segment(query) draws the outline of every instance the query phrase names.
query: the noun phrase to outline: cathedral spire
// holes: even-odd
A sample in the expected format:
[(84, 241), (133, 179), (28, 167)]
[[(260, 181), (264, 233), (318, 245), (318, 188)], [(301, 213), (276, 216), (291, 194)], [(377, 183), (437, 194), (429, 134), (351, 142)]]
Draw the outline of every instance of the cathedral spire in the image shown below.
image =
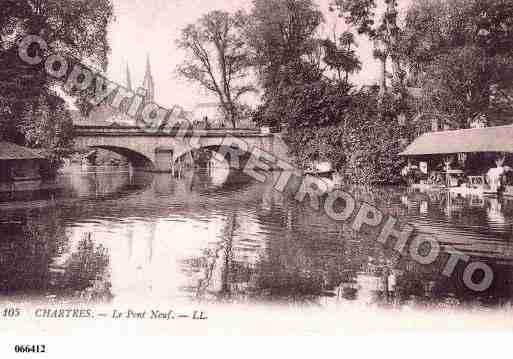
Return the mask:
[(146, 67), (146, 71), (142, 87), (146, 90), (146, 102), (153, 102), (154, 100), (155, 93), (155, 89), (153, 77), (151, 72), (151, 68), (149, 54), (147, 56)]

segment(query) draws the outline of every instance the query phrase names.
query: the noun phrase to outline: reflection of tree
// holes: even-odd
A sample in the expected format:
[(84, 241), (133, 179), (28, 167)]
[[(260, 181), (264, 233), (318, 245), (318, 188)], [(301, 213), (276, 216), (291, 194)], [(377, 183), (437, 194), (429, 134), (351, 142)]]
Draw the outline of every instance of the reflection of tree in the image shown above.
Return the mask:
[(231, 290), (230, 286), (231, 274), (233, 258), (233, 239), (236, 228), (236, 212), (229, 215), (227, 220), (222, 234), (224, 245), (224, 255), (223, 253), (224, 260), (221, 277), (221, 289), (220, 293), (219, 293), (221, 297), (226, 297), (230, 296)]
[(7, 222), (0, 227), (0, 236), (2, 240), (0, 247), (0, 291), (6, 294), (25, 294), (44, 291), (48, 290), (51, 285), (51, 265), (53, 258), (61, 255), (68, 249), (68, 239), (65, 235), (59, 209), (52, 208), (48, 210), (26, 210), (2, 213)]
[[(238, 226), (236, 212), (229, 215), (222, 232), (223, 242), (214, 249), (205, 250), (205, 257), (186, 260), (185, 262), (189, 274), (203, 274), (197, 286), (191, 289), (197, 297), (202, 297), (215, 286), (215, 280), (219, 279), (216, 293), (212, 293), (219, 299), (263, 298), (274, 300), (291, 299), (300, 301), (313, 299), (336, 287), (346, 277), (354, 280), (354, 274), (359, 266), (352, 258), (349, 254), (354, 254), (355, 246), (346, 244), (339, 239), (340, 233), (334, 225), (335, 232), (325, 235), (326, 224), (312, 228), (303, 225), (304, 221), (292, 219), (294, 211), (286, 209), (287, 217), (275, 212), (281, 209), (272, 206), (265, 213), (259, 215), (260, 221), (268, 223), (265, 218), (270, 217), (272, 222), (281, 221), (277, 226), (283, 229), (282, 233), (266, 239), (266, 252), (254, 265), (244, 259), (242, 243), (234, 244)], [(311, 220), (312, 212), (303, 214)]]
[(63, 272), (62, 276), (59, 281), (61, 288), (66, 291), (73, 291), (90, 300), (107, 299), (112, 297), (110, 290), (110, 283), (107, 281), (106, 274), (109, 264), (109, 257), (107, 249), (101, 245), (95, 245), (91, 238), (91, 233), (87, 233), (79, 242), (76, 250), (70, 256), (62, 266)]
[(186, 271), (190, 274), (194, 273), (198, 273), (203, 276), (198, 281), (198, 285), (190, 289), (193, 293), (196, 298), (200, 299), (204, 298), (213, 280), (213, 276), (215, 267), (220, 256), (220, 253), (224, 247), (220, 246), (216, 250), (207, 249), (203, 251), (204, 257), (196, 258), (185, 260), (183, 264), (188, 267)]
[(306, 248), (303, 244), (296, 241), (290, 238), (283, 240), (272, 240), (266, 258), (263, 258), (257, 265), (257, 288), (261, 295), (268, 296), (272, 298), (295, 299), (302, 299), (320, 295), (324, 289), (325, 279), (324, 273), (321, 267), (316, 266), (315, 260), (311, 254), (311, 249)]
[(443, 267), (448, 259), (448, 255), (443, 255), (441, 260), (432, 265), (422, 265), (410, 260), (404, 259), (398, 264), (399, 272), (395, 296), (399, 303), (412, 302), (417, 305), (430, 306), (448, 306), (463, 305), (472, 307), (486, 305), (493, 306), (502, 305), (511, 301), (513, 290), (513, 282), (512, 277), (513, 269), (512, 265), (501, 265), (488, 262), (494, 273), (494, 281), (489, 289), (481, 293), (470, 290), (463, 282), (463, 271), (466, 266), (457, 266), (453, 274), (449, 277), (442, 275)]
[[(471, 303), (477, 301), (484, 303), (497, 303), (511, 295), (512, 282), (500, 279), (494, 283), (490, 289), (484, 293), (478, 293), (470, 291), (463, 282), (463, 275), (464, 265), (459, 265), (449, 278), (441, 274), (448, 260), (448, 254), (441, 254), (437, 261), (429, 265), (423, 265), (415, 262), (408, 256), (398, 257), (390, 246), (375, 246), (376, 242), (365, 242), (361, 243), (364, 248), (370, 248), (374, 245), (375, 249), (369, 261), (363, 268), (371, 270), (372, 274), (385, 278), (387, 273), (394, 273), (396, 277), (393, 296), (395, 303), (414, 303), (418, 305), (445, 305), (448, 301), (454, 304), (463, 303)], [(486, 203), (491, 202), (485, 198), (482, 206), (472, 208), (471, 198), (448, 193), (434, 195), (430, 194), (408, 193), (406, 206), (413, 203), (417, 205), (423, 200), (429, 200), (433, 205), (429, 207), (429, 217), (431, 221), (439, 221), (444, 224), (448, 215), (452, 216), (450, 226), (461, 226), (467, 230), (488, 236), (487, 226), (483, 221), (486, 217)], [(387, 188), (351, 188), (351, 192), (357, 200), (363, 200), (376, 206), (386, 213), (388, 209), (393, 208), (395, 203), (402, 203), (398, 198), (401, 194)], [(495, 276), (501, 276), (512, 271), (491, 263)], [(399, 211), (392, 212), (401, 224), (412, 219)], [(440, 237), (439, 241), (451, 239), (447, 233), (447, 237)], [(480, 260), (490, 261), (485, 258)], [(476, 225), (483, 223), (483, 226)]]
[[(464, 265), (458, 266), (453, 276), (446, 277), (441, 274), (448, 259), (445, 255), (431, 265), (421, 265), (412, 261), (409, 256), (407, 247), (403, 257), (394, 251), (392, 239), (385, 247), (376, 241), (377, 233), (367, 228), (359, 233), (354, 232), (349, 224), (344, 226), (311, 209), (307, 200), (302, 205), (284, 195), (273, 197), (274, 191), (259, 190), (259, 203), (265, 203), (255, 211), (254, 203), (247, 202), (236, 209), (242, 211), (227, 215), (222, 234), (222, 240), (204, 251), (202, 256), (184, 261), (187, 272), (199, 278), (189, 290), (198, 298), (209, 297), (216, 300), (238, 300), (243, 299), (303, 302), (318, 301), (319, 297), (336, 295), (340, 299), (354, 299), (380, 305), (404, 304), (445, 305), (447, 301), (455, 303), (464, 303), (479, 300), (484, 304), (510, 299), (512, 294), (511, 268), (493, 268), (498, 280), (491, 289), (482, 295), (470, 292), (462, 282)], [(408, 194), (408, 203), (402, 205), (401, 198), (406, 193), (398, 189), (359, 187), (351, 192), (360, 201), (365, 201), (382, 209), (386, 214), (396, 216), (401, 224), (411, 220), (411, 211), (404, 207), (411, 203), (430, 199), (424, 194)], [(243, 238), (245, 230), (244, 211), (248, 211), (249, 205), (256, 214), (258, 223), (265, 225), (258, 237)], [(429, 206), (430, 219), (446, 218), (444, 213), (438, 209), (437, 202)], [(484, 209), (480, 208), (476, 212), (474, 222), (483, 214)]]
[(253, 183), (253, 179), (249, 176), (239, 171), (232, 169), (227, 169), (228, 175), (223, 180), (222, 185), (216, 184), (212, 176), (212, 172), (204, 168), (195, 168), (187, 170), (175, 174), (178, 178), (179, 187), (182, 192), (187, 194), (193, 192), (199, 193), (203, 195), (209, 195), (214, 194), (222, 190), (224, 192), (236, 192), (248, 187)]
[[(203, 276), (198, 281), (198, 285), (190, 289), (196, 298), (203, 298), (208, 293), (214, 294), (219, 299), (229, 298), (232, 292), (231, 289), (232, 271), (234, 267), (233, 258), (234, 245), (233, 244), (235, 232), (237, 228), (237, 217), (235, 212), (228, 215), (221, 235), (222, 241), (217, 245), (215, 249), (206, 249), (203, 251), (204, 257), (189, 259), (183, 263), (186, 267), (188, 274), (197, 273)], [(220, 270), (220, 290), (216, 293), (211, 289), (214, 285), (216, 268)]]
[[(327, 222), (320, 214), (312, 212), (308, 207), (295, 208), (293, 212), (283, 209), (289, 215), (281, 217), (283, 232), (267, 240), (267, 247), (265, 253), (256, 264), (255, 273), (256, 278), (252, 296), (263, 297), (272, 300), (283, 300), (304, 301), (312, 300), (331, 291), (343, 281), (353, 279), (357, 265), (349, 255), (353, 248), (345, 242), (336, 224)], [(267, 216), (274, 218), (279, 217), (274, 208)], [(295, 215), (296, 219), (288, 218)], [(291, 222), (292, 226), (286, 226)]]
[(58, 264), (60, 257), (67, 256), (70, 250), (69, 240), (66, 235), (59, 208), (48, 208), (43, 211), (39, 209), (6, 213), (7, 223), (0, 226), (0, 236), (3, 240), (0, 244), (0, 292), (9, 295), (34, 297), (52, 295), (59, 297), (69, 297), (80, 291), (97, 286), (99, 279), (103, 278), (108, 264), (108, 256), (104, 248), (94, 245), (90, 237), (86, 237), (81, 240), (76, 251), (71, 254), (64, 264)]

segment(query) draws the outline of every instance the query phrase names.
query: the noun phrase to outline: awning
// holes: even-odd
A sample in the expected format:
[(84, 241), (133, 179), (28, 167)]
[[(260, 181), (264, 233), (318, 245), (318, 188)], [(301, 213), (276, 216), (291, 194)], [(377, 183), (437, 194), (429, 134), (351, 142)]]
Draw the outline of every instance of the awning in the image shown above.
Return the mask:
[(508, 152), (513, 153), (513, 125), (504, 126), (490, 127), (475, 129), (467, 129), (425, 133), (414, 140), (400, 155), (407, 156), (445, 154), (467, 153), (480, 152)]

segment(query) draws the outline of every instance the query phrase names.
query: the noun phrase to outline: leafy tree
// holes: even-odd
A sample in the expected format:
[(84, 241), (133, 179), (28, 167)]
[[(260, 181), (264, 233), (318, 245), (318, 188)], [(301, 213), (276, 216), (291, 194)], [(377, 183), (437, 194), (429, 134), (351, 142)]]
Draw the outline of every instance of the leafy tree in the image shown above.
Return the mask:
[(306, 166), (313, 161), (330, 161), (334, 167), (348, 182), (369, 184), (374, 183), (395, 183), (399, 181), (400, 167), (402, 162), (398, 155), (401, 149), (403, 137), (407, 136), (406, 127), (398, 126), (394, 116), (396, 112), (394, 99), (387, 95), (383, 101), (384, 115), (380, 116), (378, 105), (378, 94), (376, 90), (368, 90), (352, 91), (328, 80), (296, 87), (286, 92), (287, 101), (282, 103), (286, 117), (282, 118), (288, 124), (288, 130), (284, 138), (299, 166)]
[[(361, 70), (361, 63), (352, 48), (356, 44), (355, 41), (354, 36), (351, 32), (347, 32), (342, 33), (338, 40), (338, 43), (330, 39), (325, 39), (322, 43), (325, 50), (324, 61), (329, 67), (337, 73), (339, 82), (342, 83), (342, 80), (348, 86), (349, 75)], [(344, 79), (342, 77), (343, 72), (345, 74)]]
[(249, 69), (250, 63), (247, 49), (241, 35), (247, 18), (240, 12), (233, 14), (221, 11), (214, 11), (205, 15), (195, 24), (189, 25), (182, 30), (181, 37), (177, 42), (178, 47), (186, 51), (188, 56), (187, 60), (177, 68), (178, 73), (187, 80), (198, 83), (201, 87), (217, 96), (219, 101), (220, 107), (235, 129), (240, 113), (241, 107), (240, 100), (243, 95), (256, 90), (249, 80)]
[[(398, 7), (397, 0), (384, 0), (381, 2), (377, 0), (335, 0), (334, 4), (346, 22), (348, 24), (356, 27), (359, 34), (366, 35), (376, 44), (374, 53), (375, 57), (381, 61), (383, 70), (380, 85), (382, 98), (386, 90), (386, 64), (389, 57), (392, 61), (394, 82), (402, 85), (404, 78), (404, 73), (401, 69), (400, 62), (400, 55), (398, 49), (400, 43), (401, 35), (397, 20), (398, 16)], [(379, 5), (385, 8), (384, 14), (379, 18), (376, 11)]]
[(260, 120), (270, 124), (279, 124), (281, 118), (286, 115), (286, 109), (281, 105), (286, 99), (286, 90), (307, 83), (313, 83), (321, 79), (323, 70), (320, 66), (319, 57), (319, 40), (316, 36), (318, 27), (323, 21), (323, 15), (315, 4), (310, 0), (254, 0), (246, 32), (246, 39), (251, 48), (252, 62), (257, 70), (259, 81), (264, 90), (259, 116)]
[[(285, 1), (255, 0), (248, 29), (248, 39), (254, 54), (253, 58), (258, 70), (260, 82), (264, 89), (263, 102), (255, 114), (256, 122), (286, 124), (287, 130), (284, 138), (300, 166), (305, 166), (315, 160), (330, 161), (349, 181), (364, 183), (390, 183), (398, 180), (395, 170), (400, 162), (396, 154), (400, 152), (400, 140), (403, 130), (392, 120), (394, 116), (380, 116), (377, 107), (377, 92), (354, 91), (348, 81), (349, 74), (360, 69), (360, 63), (354, 52), (354, 36), (348, 32), (344, 33), (337, 39), (319, 39), (317, 29), (323, 18), (311, 1), (289, 0)], [(394, 113), (393, 101), (387, 98), (385, 102), (390, 114)], [(335, 81), (326, 76), (326, 67), (337, 74)], [(319, 65), (319, 47), (321, 51), (321, 65)]]
[(108, 269), (110, 262), (110, 256), (107, 248), (100, 244), (97, 245), (91, 238), (91, 233), (86, 233), (78, 242), (76, 248), (62, 265), (63, 269), (63, 274), (61, 280), (62, 285), (68, 288), (73, 288), (76, 294), (80, 293), (83, 298), (90, 300), (108, 300), (112, 298), (112, 294), (110, 290), (111, 284), (108, 277)]
[(282, 68), (288, 65), (304, 61), (305, 56), (315, 51), (316, 45), (315, 35), (318, 27), (323, 22), (323, 15), (311, 0), (254, 0), (247, 33), (247, 37), (253, 51), (253, 59), (259, 70), (260, 79), (264, 88), (279, 87), (279, 83), (284, 81), (289, 74), (283, 73)]
[(76, 0), (64, 2), (57, 0), (3, 0), (0, 9), (0, 135), (2, 139), (50, 150), (59, 146), (69, 145), (72, 134), (69, 124), (71, 119), (65, 105), (55, 90), (58, 85), (57, 81), (40, 68), (26, 64), (19, 58), (17, 44), (28, 34), (39, 34), (48, 44), (52, 44), (52, 50), (62, 51), (76, 57), (78, 61), (82, 61), (106, 69), (109, 49), (107, 38), (107, 26), (113, 15), (111, 0)]
[(491, 124), (503, 124), (512, 113), (513, 103), (510, 95), (512, 88), (513, 53), (511, 49), (513, 34), (513, 4), (503, 1), (423, 0), (411, 6), (407, 13), (402, 50), (409, 66), (411, 83), (423, 88), (422, 111), (431, 117), (457, 128), (468, 127), (470, 121), (477, 116), (485, 115)]
[(49, 96), (41, 96), (32, 103), (32, 108), (28, 111), (24, 117), (24, 121), (19, 123), (18, 127), (24, 134), (25, 140), (25, 144), (31, 147), (42, 149), (42, 153), (50, 162), (48, 168), (43, 168), (45, 177), (51, 177), (56, 174), (56, 170), (60, 167), (62, 156), (67, 154), (72, 145), (72, 141), (73, 125), (70, 114), (64, 101), (56, 95), (52, 94)]

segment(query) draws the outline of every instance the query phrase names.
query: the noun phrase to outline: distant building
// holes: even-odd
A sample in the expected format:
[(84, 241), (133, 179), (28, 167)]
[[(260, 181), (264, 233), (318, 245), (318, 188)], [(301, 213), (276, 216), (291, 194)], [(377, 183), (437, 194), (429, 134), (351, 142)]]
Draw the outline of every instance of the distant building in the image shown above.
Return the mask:
[[(73, 114), (73, 121), (82, 125), (97, 125), (101, 126), (118, 125), (122, 126), (131, 125), (135, 125), (135, 120), (126, 114), (126, 113), (130, 104), (129, 100), (125, 100), (121, 105), (121, 111), (115, 109), (107, 105), (102, 105), (98, 106), (92, 110), (87, 118), (82, 117), (82, 115), (77, 112)], [(150, 59), (148, 55), (146, 63), (146, 68), (143, 82), (140, 88), (144, 90), (145, 94), (143, 103), (155, 102), (155, 94), (156, 88), (151, 69)], [(137, 92), (139, 88), (135, 89), (132, 86), (132, 82), (130, 70), (127, 64), (126, 71), (125, 88), (131, 91)]]
[[(232, 124), (229, 119), (227, 119), (220, 108), (218, 103), (214, 102), (207, 102), (203, 103), (198, 103), (194, 108), (191, 119), (194, 121), (202, 122), (206, 120), (208, 121), (210, 127), (218, 128), (221, 127), (231, 128)], [(237, 124), (237, 128), (254, 128), (255, 124), (252, 122), (251, 118), (246, 116), (238, 119)]]
[[(151, 68), (149, 56), (147, 56), (146, 70), (142, 86), (142, 88), (146, 90), (146, 95), (145, 102), (147, 103), (154, 102), (155, 98), (155, 85), (153, 77), (151, 70)], [(129, 78), (127, 78), (128, 82)]]
[(228, 125), (224, 121), (224, 117), (220, 113), (218, 104), (214, 102), (208, 102), (204, 103), (197, 103), (192, 112), (192, 121), (204, 121), (206, 117), (209, 124), (214, 127), (220, 127)]
[[(100, 105), (92, 109), (88, 117), (84, 117), (77, 111), (72, 111), (73, 122), (77, 124), (89, 126), (135, 126), (137, 122), (126, 113), (131, 103), (131, 99), (126, 99), (121, 103), (120, 110), (115, 109), (107, 105)], [(215, 128), (225, 127), (229, 128), (233, 125), (224, 115), (217, 102), (204, 102), (196, 104), (192, 111), (181, 111), (178, 119), (189, 121), (194, 124), (204, 124), (207, 120), (209, 126)], [(137, 88), (133, 87), (131, 72), (128, 64), (125, 71), (126, 76), (124, 87), (127, 89), (136, 93), (142, 88), (145, 93), (143, 104), (151, 103), (155, 101), (156, 87), (151, 68), (149, 55), (147, 58), (144, 78), (141, 86)], [(238, 127), (247, 128), (253, 128), (254, 125), (249, 117), (239, 119), (238, 123)]]

